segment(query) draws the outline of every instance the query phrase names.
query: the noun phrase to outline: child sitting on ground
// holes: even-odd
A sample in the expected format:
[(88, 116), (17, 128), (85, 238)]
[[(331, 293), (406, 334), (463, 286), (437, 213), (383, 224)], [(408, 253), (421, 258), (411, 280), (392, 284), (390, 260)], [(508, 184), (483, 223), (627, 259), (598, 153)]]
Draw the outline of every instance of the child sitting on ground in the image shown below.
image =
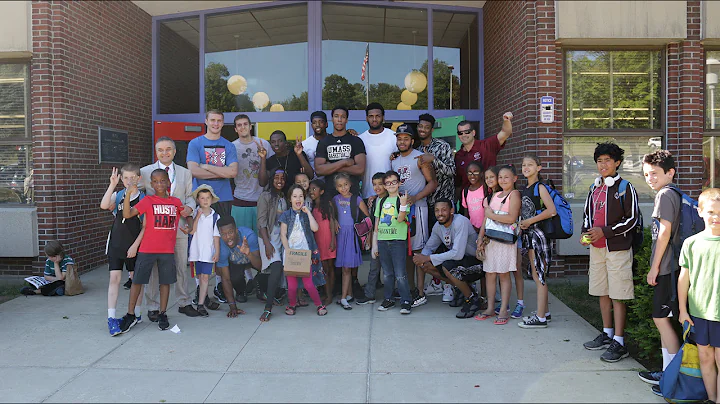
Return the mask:
[(44, 279), (50, 283), (36, 288), (33, 286), (25, 286), (19, 291), (24, 295), (29, 296), (41, 294), (45, 296), (63, 296), (64, 292), (66, 272), (72, 268), (75, 264), (74, 260), (70, 256), (66, 254), (63, 246), (59, 241), (53, 240), (46, 244), (44, 250), (47, 257), (44, 272)]

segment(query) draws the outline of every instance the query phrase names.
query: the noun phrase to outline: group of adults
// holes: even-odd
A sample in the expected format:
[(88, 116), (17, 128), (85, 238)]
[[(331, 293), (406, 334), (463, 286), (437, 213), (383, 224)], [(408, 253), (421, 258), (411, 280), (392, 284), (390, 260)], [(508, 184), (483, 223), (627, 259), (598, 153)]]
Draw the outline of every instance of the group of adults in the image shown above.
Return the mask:
[[(232, 216), (233, 220), (222, 220), (220, 231), (222, 241), (231, 251), (227, 261), (216, 264), (216, 272), (222, 279), (223, 294), (231, 308), (228, 317), (243, 313), (235, 305), (235, 296), (245, 301), (246, 269), (261, 269), (260, 251), (248, 245), (257, 242), (257, 202), (272, 173), (279, 169), (285, 171), (287, 187), (293, 184), (296, 173), (306, 173), (309, 179), (322, 178), (326, 184), (326, 192), (334, 192), (334, 176), (342, 171), (350, 176), (356, 193), (366, 200), (374, 196), (372, 175), (396, 169), (400, 175), (401, 191), (408, 191), (410, 200), (427, 212), (417, 241), (413, 237), (412, 248), (419, 258), (407, 261), (411, 289), (415, 287), (414, 265), (425, 267), (425, 261), (437, 266), (446, 258), (460, 259), (464, 255), (475, 255), (474, 239), (471, 244), (467, 234), (475, 232), (468, 220), (455, 220), (454, 202), (441, 209), (441, 217), (436, 217), (435, 205), (440, 201), (455, 201), (468, 182), (465, 167), (471, 162), (476, 161), (485, 169), (496, 165), (497, 156), (512, 133), (511, 119), (504, 117), (500, 133), (479, 141), (472, 123), (464, 120), (457, 125), (457, 134), (462, 146), (456, 152), (446, 141), (432, 137), (436, 122), (432, 115), (426, 113), (419, 116), (415, 131), (412, 125), (399, 125), (397, 133), (389, 128), (385, 121), (385, 109), (378, 103), (370, 103), (365, 110), (369, 129), (361, 134), (347, 127), (349, 112), (345, 107), (333, 108), (329, 121), (325, 111), (315, 111), (309, 116), (313, 135), (302, 141), (295, 133), (296, 144), (291, 147), (285, 133), (279, 130), (273, 132), (268, 140), (252, 135), (252, 122), (246, 114), (238, 114), (232, 122), (238, 138), (231, 142), (221, 135), (225, 124), (222, 112), (214, 110), (206, 112), (206, 133), (192, 140), (187, 147), (187, 168), (173, 162), (177, 150), (174, 141), (167, 137), (158, 138), (155, 144), (156, 162), (142, 168), (142, 176), (147, 194), (153, 194), (149, 173), (158, 168), (168, 171), (171, 184), (171, 195), (178, 198), (190, 209), (197, 207), (191, 192), (202, 184), (210, 185), (220, 200), (212, 207), (222, 217)], [(191, 303), (193, 290), (187, 270), (188, 236), (178, 230), (175, 251), (177, 274), (175, 293), (180, 313), (195, 317), (197, 313)], [(436, 222), (448, 229), (442, 241), (444, 253), (436, 254), (425, 247)], [(146, 305), (151, 312), (159, 309), (158, 275), (154, 272), (146, 293)], [(434, 250), (438, 246), (437, 239), (431, 243)], [(396, 164), (406, 158), (406, 165)], [(180, 227), (186, 225), (182, 217)]]

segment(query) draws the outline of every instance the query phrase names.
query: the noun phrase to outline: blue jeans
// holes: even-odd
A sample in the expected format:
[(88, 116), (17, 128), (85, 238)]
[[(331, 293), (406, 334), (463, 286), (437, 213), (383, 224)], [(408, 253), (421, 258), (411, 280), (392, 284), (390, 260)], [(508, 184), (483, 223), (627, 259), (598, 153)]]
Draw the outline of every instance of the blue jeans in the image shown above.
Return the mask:
[(410, 289), (407, 277), (406, 267), (407, 251), (407, 240), (379, 240), (378, 245), (380, 263), (383, 269), (384, 275), (384, 298), (387, 300), (392, 300), (393, 286), (397, 280), (397, 285), (401, 298), (401, 303), (411, 303)]
[(381, 267), (380, 258), (371, 257), (370, 267), (368, 275), (368, 280), (365, 285), (364, 290), (365, 296), (371, 298), (375, 298), (377, 282), (379, 277), (380, 269)]

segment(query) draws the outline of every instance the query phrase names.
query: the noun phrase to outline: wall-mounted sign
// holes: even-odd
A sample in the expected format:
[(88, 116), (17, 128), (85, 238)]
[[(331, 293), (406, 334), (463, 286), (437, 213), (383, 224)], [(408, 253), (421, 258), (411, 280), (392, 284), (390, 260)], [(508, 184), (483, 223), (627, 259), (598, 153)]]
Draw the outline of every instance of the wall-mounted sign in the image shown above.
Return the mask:
[(541, 123), (553, 123), (554, 119), (554, 98), (551, 96), (542, 96), (540, 100), (540, 117)]
[(125, 163), (129, 162), (129, 143), (128, 132), (109, 128), (98, 127), (99, 139), (99, 163)]

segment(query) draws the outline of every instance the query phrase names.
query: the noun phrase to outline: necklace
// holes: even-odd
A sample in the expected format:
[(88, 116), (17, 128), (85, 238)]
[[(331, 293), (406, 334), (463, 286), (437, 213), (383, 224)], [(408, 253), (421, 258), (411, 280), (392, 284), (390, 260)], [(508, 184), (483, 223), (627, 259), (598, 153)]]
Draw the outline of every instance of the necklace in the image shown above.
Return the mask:
[(603, 194), (605, 194), (605, 200), (607, 195), (607, 187), (603, 184), (598, 191), (597, 196), (595, 196), (593, 191), (592, 199), (594, 208), (593, 217), (593, 223), (595, 222), (597, 214), (601, 210), (605, 207), (605, 201), (602, 201), (603, 197)]
[[(287, 176), (287, 166), (289, 159), (289, 154), (285, 156), (286, 160), (284, 165), (283, 170), (286, 174)], [(278, 166), (282, 165), (277, 154), (273, 156), (275, 157), (277, 162), (278, 162)]]

